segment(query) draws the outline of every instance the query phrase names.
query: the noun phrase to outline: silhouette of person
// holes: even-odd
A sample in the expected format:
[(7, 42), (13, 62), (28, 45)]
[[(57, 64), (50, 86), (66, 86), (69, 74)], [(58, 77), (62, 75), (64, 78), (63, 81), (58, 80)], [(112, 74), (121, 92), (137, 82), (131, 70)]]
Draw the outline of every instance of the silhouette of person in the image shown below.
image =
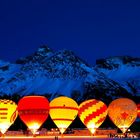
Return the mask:
[(55, 136), (55, 140), (58, 140), (58, 136)]

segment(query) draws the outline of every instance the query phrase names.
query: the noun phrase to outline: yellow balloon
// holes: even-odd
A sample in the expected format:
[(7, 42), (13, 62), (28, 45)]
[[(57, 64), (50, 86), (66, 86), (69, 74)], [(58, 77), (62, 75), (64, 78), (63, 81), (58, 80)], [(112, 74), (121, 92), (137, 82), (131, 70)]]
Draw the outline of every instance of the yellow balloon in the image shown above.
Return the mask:
[(60, 97), (58, 97), (54, 99), (50, 102), (50, 117), (51, 117), (53, 121), (59, 129), (62, 134), (63, 134), (68, 127), (76, 117), (78, 113), (78, 104), (72, 99), (68, 97), (62, 96)]
[(9, 127), (13, 124), (17, 117), (18, 116), (17, 107), (16, 103), (11, 100), (4, 99), (0, 99), (0, 132), (3, 134), (6, 132)]
[(121, 98), (117, 99), (111, 102), (108, 108), (108, 114), (110, 118), (117, 127), (118, 127), (124, 134), (127, 130), (135, 120), (137, 117), (137, 107), (135, 103), (130, 99), (126, 98)]

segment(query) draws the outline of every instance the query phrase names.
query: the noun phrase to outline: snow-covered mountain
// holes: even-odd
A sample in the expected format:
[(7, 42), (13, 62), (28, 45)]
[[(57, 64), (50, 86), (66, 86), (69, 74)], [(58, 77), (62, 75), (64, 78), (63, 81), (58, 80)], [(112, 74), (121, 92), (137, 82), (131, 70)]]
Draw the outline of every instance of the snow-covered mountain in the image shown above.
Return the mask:
[(140, 97), (140, 58), (136, 58), (128, 56), (120, 56), (116, 57), (111, 57), (104, 59), (100, 59), (96, 61), (96, 64), (95, 69), (99, 72), (104, 74), (109, 78), (118, 83), (122, 87), (128, 91), (126, 92), (132, 93), (130, 94), (134, 97), (135, 96)]
[(67, 50), (63, 50), (55, 52), (50, 49), (46, 46), (42, 46), (33, 54), (24, 58), (18, 59), (15, 64), (7, 63), (9, 62), (0, 61), (0, 96), (2, 97), (6, 95), (9, 97), (16, 95), (22, 96), (35, 94), (40, 95), (44, 95), (50, 99), (50, 100), (58, 96), (63, 95), (71, 97), (77, 101), (80, 102), (87, 99), (93, 98), (100, 99), (108, 103), (115, 98), (120, 97), (128, 97), (132, 98), (135, 96), (139, 96), (139, 91), (138, 91), (140, 84), (139, 78), (140, 74), (138, 72), (140, 69), (140, 60), (135, 58), (127, 57), (115, 57), (99, 60), (98, 60), (96, 65), (91, 67), (84, 61), (77, 56), (71, 51)]

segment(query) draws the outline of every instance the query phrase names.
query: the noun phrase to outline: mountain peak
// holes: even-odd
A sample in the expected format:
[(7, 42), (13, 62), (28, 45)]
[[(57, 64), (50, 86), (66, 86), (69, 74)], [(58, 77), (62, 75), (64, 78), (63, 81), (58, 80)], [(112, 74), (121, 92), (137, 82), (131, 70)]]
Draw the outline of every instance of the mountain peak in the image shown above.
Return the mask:
[(20, 58), (15, 62), (18, 64), (25, 64), (31, 62), (32, 62), (35, 63), (33, 62), (37, 63), (35, 62), (40, 61), (47, 58), (48, 57), (53, 54), (53, 52), (48, 46), (44, 45), (42, 46), (40, 46), (36, 52), (31, 55), (30, 55), (26, 57)]
[(48, 54), (46, 53), (54, 52), (46, 45), (42, 45), (42, 47), (41, 45), (35, 53), (35, 55), (39, 55), (46, 56)]
[(110, 69), (118, 68), (123, 65), (136, 66), (140, 66), (140, 58), (133, 57), (129, 56), (112, 56), (114, 57), (109, 57), (102, 59), (100, 59), (96, 60), (96, 67), (102, 68), (106, 68), (112, 70)]
[(73, 53), (75, 52), (68, 50), (64, 49), (62, 50), (61, 50), (57, 52), (56, 51), (56, 56), (60, 58), (58, 59), (62, 59), (64, 61), (68, 60), (73, 61), (80, 59)]

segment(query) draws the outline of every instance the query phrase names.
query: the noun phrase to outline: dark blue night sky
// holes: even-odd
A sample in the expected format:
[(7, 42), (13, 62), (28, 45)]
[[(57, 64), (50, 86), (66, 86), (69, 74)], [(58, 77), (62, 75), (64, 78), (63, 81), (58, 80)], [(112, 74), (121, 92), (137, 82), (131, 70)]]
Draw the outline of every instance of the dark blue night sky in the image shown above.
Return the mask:
[(47, 44), (51, 48), (55, 50), (66, 49), (72, 50), (79, 56), (89, 63), (94, 64), (96, 59), (110, 56), (127, 55), (136, 56), (140, 56), (140, 0), (4, 0), (0, 2), (0, 59), (4, 60), (8, 60), (14, 62), (17, 58), (26, 56), (32, 53), (37, 50), (40, 45)]

